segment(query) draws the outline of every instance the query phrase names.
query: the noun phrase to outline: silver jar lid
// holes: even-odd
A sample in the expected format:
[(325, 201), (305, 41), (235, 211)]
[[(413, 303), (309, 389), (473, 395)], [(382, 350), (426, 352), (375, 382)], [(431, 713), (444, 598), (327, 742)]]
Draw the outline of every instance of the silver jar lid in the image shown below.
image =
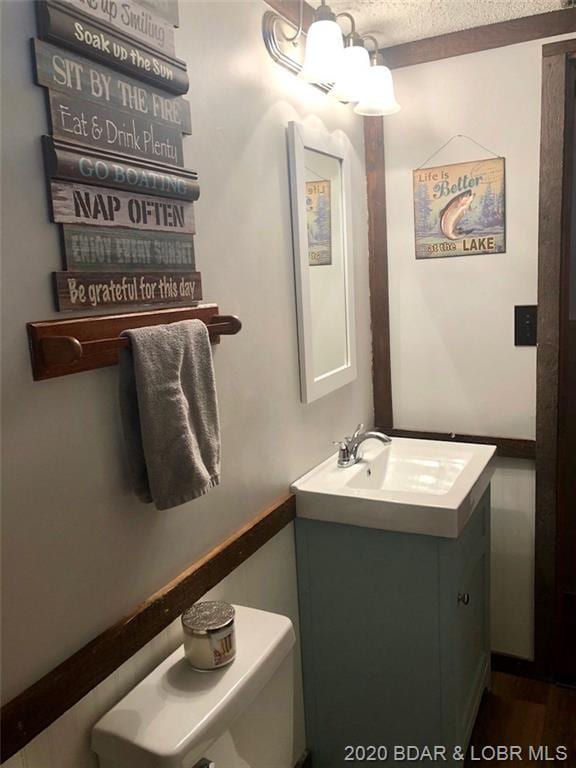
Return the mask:
[(229, 603), (222, 601), (203, 601), (195, 604), (184, 612), (182, 616), (182, 623), (184, 630), (190, 633), (201, 635), (205, 635), (225, 628), (233, 623), (235, 614), (234, 607)]

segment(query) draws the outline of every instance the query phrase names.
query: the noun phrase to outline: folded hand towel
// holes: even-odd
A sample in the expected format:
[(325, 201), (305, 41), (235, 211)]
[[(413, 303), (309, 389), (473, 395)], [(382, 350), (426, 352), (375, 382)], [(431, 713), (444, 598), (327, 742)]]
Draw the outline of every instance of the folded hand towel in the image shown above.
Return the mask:
[(190, 320), (177, 323), (130, 330), (123, 333), (130, 338), (130, 349), (122, 350), (120, 358), (120, 401), (125, 442), (136, 494), (144, 502), (154, 502), (158, 510), (162, 510), (177, 506), (202, 495), (220, 482), (220, 440), (218, 412), (210, 341), (207, 326), (201, 320)]

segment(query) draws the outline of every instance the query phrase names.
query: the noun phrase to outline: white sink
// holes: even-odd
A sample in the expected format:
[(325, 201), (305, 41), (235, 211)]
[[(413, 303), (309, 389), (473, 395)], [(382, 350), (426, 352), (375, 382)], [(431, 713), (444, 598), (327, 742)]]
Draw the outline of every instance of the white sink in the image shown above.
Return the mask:
[(363, 457), (360, 462), (349, 468), (338, 468), (336, 453), (292, 484), (292, 490), (297, 494), (297, 515), (306, 518), (380, 529), (455, 538), (459, 536), (490, 481), (493, 472), (492, 461), (496, 446), (398, 438), (393, 438), (391, 444), (385, 445), (375, 440), (366, 441), (360, 448)]

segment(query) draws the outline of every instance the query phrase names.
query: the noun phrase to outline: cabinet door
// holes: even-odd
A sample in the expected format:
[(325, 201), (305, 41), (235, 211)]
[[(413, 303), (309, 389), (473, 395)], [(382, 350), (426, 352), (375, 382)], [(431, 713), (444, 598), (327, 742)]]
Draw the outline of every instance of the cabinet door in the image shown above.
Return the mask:
[(397, 533), (297, 518), (296, 523), (299, 591), (307, 739), (316, 768), (345, 768), (351, 765), (363, 765), (375, 760), (375, 753), (368, 750), (363, 758), (363, 748), (387, 747), (388, 759), (376, 760), (376, 764), (400, 768), (404, 763), (395, 760), (393, 750), (396, 745), (427, 746), (437, 744), (441, 725), (440, 713), (441, 695), (439, 652), (438, 567), (437, 540), (433, 537)]
[(460, 539), (443, 543), (440, 549), (442, 645), (441, 654), (443, 689), (443, 706), (444, 734), (446, 742), (466, 749), (474, 724), (489, 671), (490, 640), (489, 635), (489, 497), (488, 492), (483, 498)]
[(487, 645), (487, 602), (489, 598), (486, 589), (486, 584), (489, 567), (487, 552), (483, 551), (470, 565), (459, 586), (458, 603), (457, 634), (455, 652), (455, 661), (458, 672), (457, 705), (459, 716), (458, 726), (461, 740), (467, 743), (470, 737), (476, 717), (479, 703), (486, 684), (489, 665), (489, 649)]

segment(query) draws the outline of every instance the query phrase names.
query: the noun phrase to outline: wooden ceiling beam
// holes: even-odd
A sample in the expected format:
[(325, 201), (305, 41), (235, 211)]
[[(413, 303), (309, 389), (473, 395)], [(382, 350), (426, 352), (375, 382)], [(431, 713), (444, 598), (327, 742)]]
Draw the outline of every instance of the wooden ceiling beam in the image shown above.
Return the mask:
[(431, 37), (380, 49), (387, 65), (391, 69), (415, 65), (538, 39), (576, 32), (576, 8), (568, 8), (504, 21)]

